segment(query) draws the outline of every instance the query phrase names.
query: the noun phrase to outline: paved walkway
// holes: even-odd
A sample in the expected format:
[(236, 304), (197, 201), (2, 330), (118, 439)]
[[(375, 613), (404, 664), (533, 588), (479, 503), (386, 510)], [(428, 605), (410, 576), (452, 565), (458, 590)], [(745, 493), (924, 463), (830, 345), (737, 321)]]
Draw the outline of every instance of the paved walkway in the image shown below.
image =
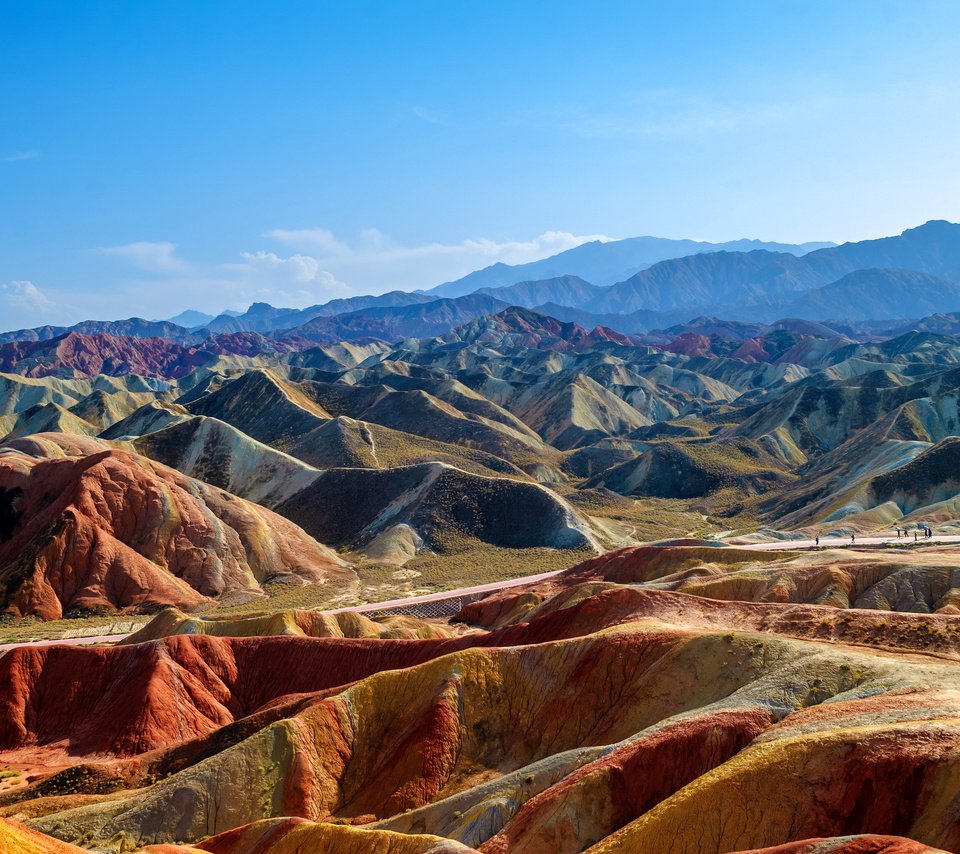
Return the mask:
[[(905, 545), (914, 545), (914, 540), (911, 531), (909, 536), (897, 538), (895, 534), (867, 537), (857, 537), (853, 544), (849, 537), (820, 537), (819, 548), (845, 548), (869, 545), (898, 544)], [(802, 548), (816, 548), (816, 542), (811, 538), (801, 540), (781, 540), (773, 542), (738, 545), (733, 541), (727, 545), (754, 550), (786, 550)], [(960, 535), (948, 535), (925, 538), (921, 535), (917, 538), (916, 543), (925, 545), (955, 543), (960, 542)]]
[[(352, 612), (377, 612), (394, 609), (407, 609), (416, 605), (456, 598), (471, 597), (481, 593), (492, 592), (533, 583), (556, 576), (564, 570), (557, 570), (503, 581), (499, 581), (457, 589), (335, 609), (325, 612), (332, 614)], [(914, 541), (911, 531), (910, 536), (897, 538), (895, 534), (867, 537), (857, 537), (853, 544), (848, 537), (821, 537), (819, 548), (848, 548), (862, 546), (892, 544), (913, 545)], [(99, 636), (0, 644), (0, 652), (23, 646), (46, 646), (58, 644), (77, 645), (115, 642), (129, 636), (125, 634)], [(811, 539), (797, 540), (780, 540), (771, 542), (738, 544), (732, 542), (727, 545), (750, 550), (786, 550), (816, 548), (816, 542)], [(960, 543), (960, 535), (946, 535), (929, 538), (918, 537), (917, 544), (937, 544)]]
[(34, 646), (38, 647), (62, 644), (73, 645), (81, 645), (103, 643), (108, 643), (121, 640), (129, 635), (127, 634), (112, 634), (110, 635), (92, 636), (61, 639), (54, 639), (19, 642), (0, 644), (0, 653), (7, 650), (23, 646)]
[(325, 612), (332, 614), (351, 612), (374, 612), (452, 598), (464, 597), (537, 582), (557, 575), (564, 570), (558, 570), (502, 581), (497, 581), (474, 586), (403, 598), (335, 609)]
[[(563, 570), (558, 570), (502, 581), (498, 581), (451, 590), (334, 609), (324, 612), (332, 614), (352, 612), (377, 612), (399, 608), (408, 608), (415, 605), (457, 598), (469, 597), (474, 595), (537, 582), (559, 574)], [(46, 646), (58, 644), (79, 645), (98, 643), (108, 643), (121, 640), (128, 634), (109, 635), (48, 640), (27, 641), (15, 643), (0, 644), (0, 652), (22, 646)]]

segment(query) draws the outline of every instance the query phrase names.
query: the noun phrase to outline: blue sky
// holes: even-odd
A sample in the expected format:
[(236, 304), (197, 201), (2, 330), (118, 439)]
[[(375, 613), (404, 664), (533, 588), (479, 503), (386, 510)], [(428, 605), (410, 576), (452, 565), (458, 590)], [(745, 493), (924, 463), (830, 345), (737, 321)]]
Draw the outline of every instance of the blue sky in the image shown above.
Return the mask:
[(530, 261), (591, 238), (647, 234), (708, 239), (845, 240), (890, 234), (932, 218), (960, 219), (960, 2), (515, 3), (484, 2), (164, 3), (5, 1), (0, 12), (0, 327), (69, 322), (87, 317), (168, 316), (189, 307), (207, 310), (244, 306), (255, 298), (291, 306), (357, 293), (430, 286), (490, 263)]

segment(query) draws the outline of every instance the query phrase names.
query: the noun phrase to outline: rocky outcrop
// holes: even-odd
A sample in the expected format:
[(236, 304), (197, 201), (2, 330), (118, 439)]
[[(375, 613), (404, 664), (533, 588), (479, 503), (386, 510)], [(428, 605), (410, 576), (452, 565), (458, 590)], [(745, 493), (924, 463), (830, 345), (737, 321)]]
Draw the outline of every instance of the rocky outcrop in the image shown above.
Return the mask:
[(303, 462), (259, 442), (228, 424), (217, 419), (204, 416), (192, 416), (132, 440), (133, 445), (139, 453), (197, 479), (269, 508), (273, 508), (308, 487), (321, 473)]
[[(842, 640), (834, 632), (844, 627), (847, 642), (940, 652), (954, 649), (954, 621), (960, 602), (956, 565), (936, 552), (916, 555), (908, 562), (896, 553), (848, 553), (824, 550), (816, 555), (694, 546), (645, 546), (609, 552), (544, 581), (509, 588), (464, 606), (459, 618), (474, 625), (498, 629), (579, 602), (585, 590), (609, 598), (603, 605), (608, 618), (619, 619), (626, 614), (640, 614), (632, 608), (667, 608), (671, 619), (697, 620), (726, 610), (733, 623), (803, 637)], [(667, 591), (682, 597), (668, 607)], [(842, 614), (845, 609), (856, 609), (856, 616)], [(656, 589), (634, 589), (637, 585)], [(632, 585), (627, 592), (620, 585)]]

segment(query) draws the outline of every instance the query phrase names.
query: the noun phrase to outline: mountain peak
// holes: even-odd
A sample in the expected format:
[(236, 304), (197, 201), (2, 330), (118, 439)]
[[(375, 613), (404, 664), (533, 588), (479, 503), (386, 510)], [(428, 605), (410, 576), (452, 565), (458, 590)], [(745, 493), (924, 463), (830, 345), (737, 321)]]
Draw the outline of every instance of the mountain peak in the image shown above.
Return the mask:
[(960, 224), (954, 223), (947, 220), (937, 219), (939, 220), (930, 220), (918, 226), (904, 230), (902, 236), (912, 235), (917, 236), (921, 235), (936, 238), (940, 238), (960, 234)]

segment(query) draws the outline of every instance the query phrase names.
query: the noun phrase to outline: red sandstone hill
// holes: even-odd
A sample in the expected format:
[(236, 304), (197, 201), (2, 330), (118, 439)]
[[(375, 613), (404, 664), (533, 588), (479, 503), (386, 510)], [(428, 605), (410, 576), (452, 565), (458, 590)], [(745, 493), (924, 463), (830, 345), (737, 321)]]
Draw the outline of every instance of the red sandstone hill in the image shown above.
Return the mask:
[(270, 579), (321, 582), (348, 588), (357, 582), (354, 573), (336, 555), (292, 523), (263, 508), (135, 454), (119, 450), (104, 450), (103, 444), (75, 436), (72, 441), (44, 442), (42, 436), (9, 443), (0, 458), (0, 603), (5, 612), (51, 619), (73, 611), (127, 611), (169, 605), (188, 607), (229, 594), (260, 595), (260, 585)]
[(85, 335), (77, 333), (69, 333), (61, 337), (44, 341), (18, 341), (0, 345), (0, 370), (35, 377), (53, 376), (88, 377), (100, 374), (117, 375), (136, 374), (144, 376), (178, 377), (186, 374), (210, 358), (209, 354), (159, 338), (134, 339), (103, 334)]
[(0, 345), (0, 371), (32, 377), (53, 376), (75, 378), (103, 375), (118, 376), (135, 375), (176, 379), (224, 354), (249, 356), (296, 351), (316, 345), (309, 341), (292, 337), (273, 339), (251, 332), (234, 333), (213, 337), (195, 346), (186, 346), (164, 338), (137, 338), (98, 333), (89, 335), (72, 332), (53, 339), (33, 341), (15, 341)]
[(688, 356), (715, 357), (712, 347), (712, 340), (708, 336), (692, 333), (687, 333), (679, 336), (667, 344), (661, 346), (663, 350)]

